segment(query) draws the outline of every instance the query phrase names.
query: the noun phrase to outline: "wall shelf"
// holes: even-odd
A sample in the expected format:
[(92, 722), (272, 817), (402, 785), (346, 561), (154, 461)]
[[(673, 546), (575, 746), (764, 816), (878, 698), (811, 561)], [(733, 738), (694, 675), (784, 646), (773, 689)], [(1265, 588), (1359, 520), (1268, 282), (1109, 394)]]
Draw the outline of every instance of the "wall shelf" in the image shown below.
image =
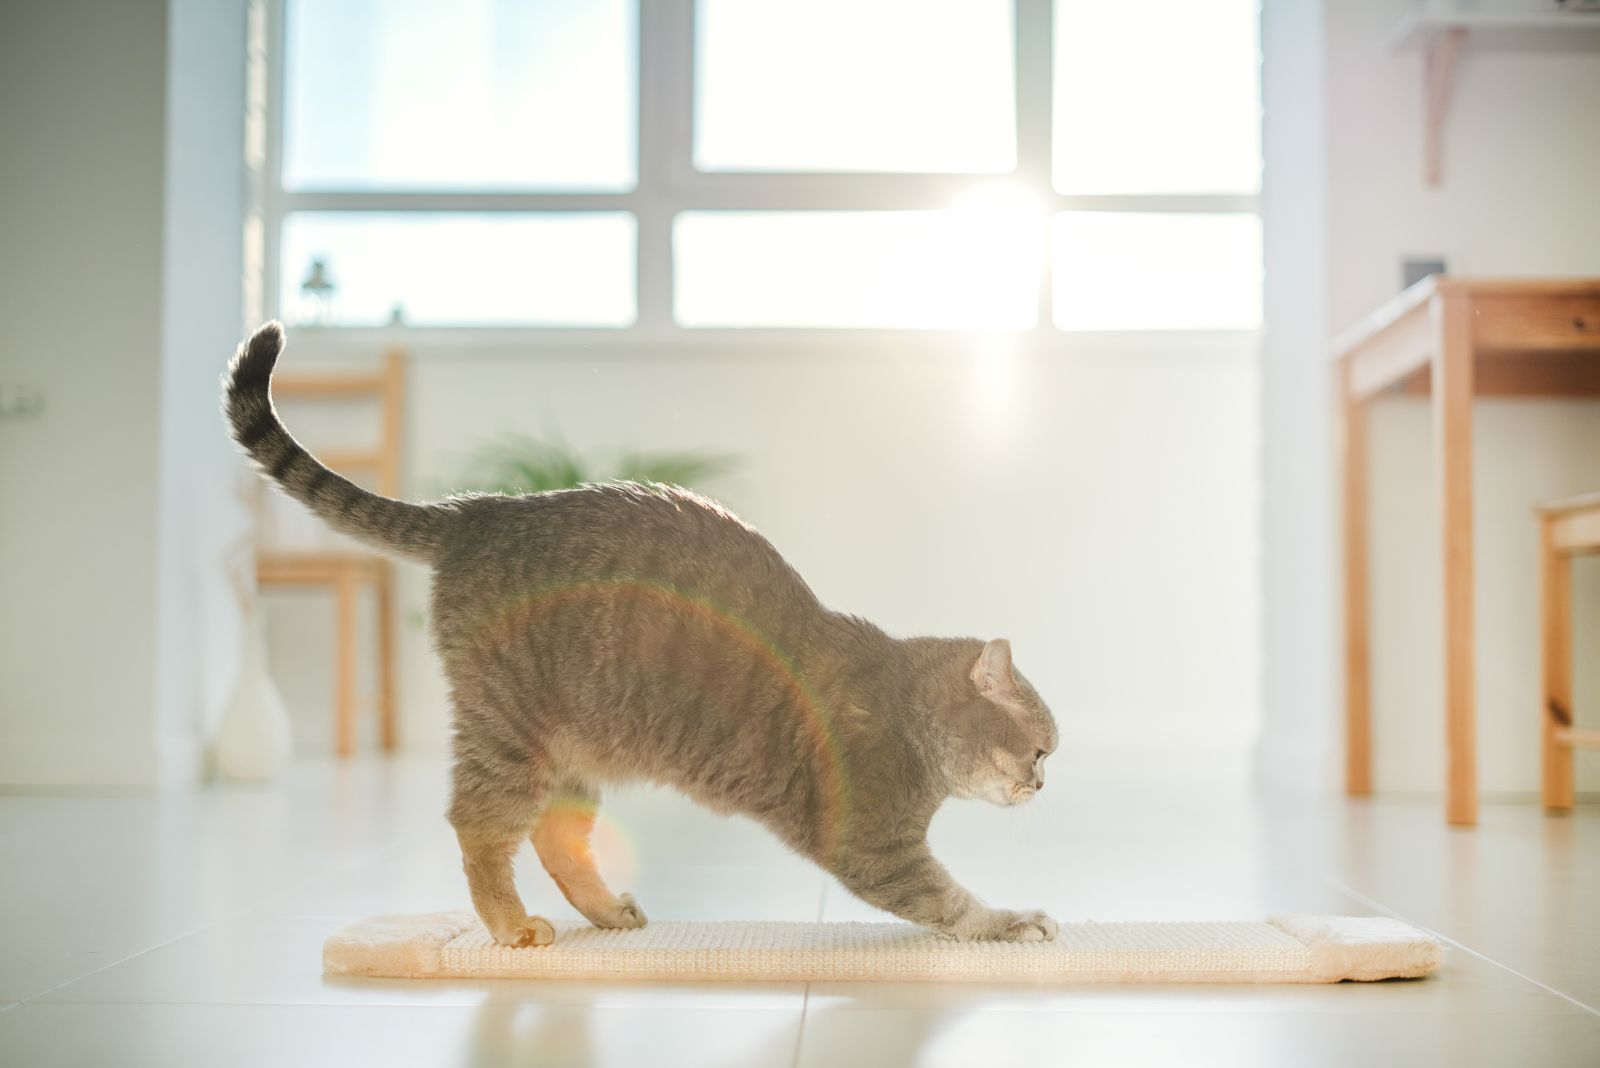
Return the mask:
[(1442, 178), (1443, 126), (1448, 112), (1456, 64), (1463, 49), (1510, 51), (1579, 51), (1600, 49), (1600, 12), (1491, 13), (1487, 12), (1429, 12), (1409, 14), (1398, 26), (1394, 40), (1395, 48), (1422, 51), (1424, 58), (1425, 125), (1424, 136), (1424, 178), (1429, 186), (1437, 186)]

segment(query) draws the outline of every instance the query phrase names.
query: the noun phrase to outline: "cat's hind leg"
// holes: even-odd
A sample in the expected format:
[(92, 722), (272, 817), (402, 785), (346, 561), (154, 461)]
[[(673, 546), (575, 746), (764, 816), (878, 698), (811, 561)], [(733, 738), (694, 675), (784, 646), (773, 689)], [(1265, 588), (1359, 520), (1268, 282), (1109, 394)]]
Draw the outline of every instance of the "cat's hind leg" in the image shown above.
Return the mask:
[(594, 925), (601, 928), (637, 928), (645, 926), (647, 918), (630, 893), (614, 895), (601, 878), (589, 844), (599, 803), (598, 792), (584, 784), (572, 782), (563, 784), (537, 819), (530, 836), (542, 864), (569, 902)]
[(474, 909), (497, 943), (508, 946), (542, 946), (554, 941), (554, 928), (545, 918), (528, 915), (516, 888), (512, 862), (549, 794), (548, 789), (525, 785), (522, 789), (504, 790), (481, 773), (472, 763), (457, 760), (449, 818), (457, 834)]

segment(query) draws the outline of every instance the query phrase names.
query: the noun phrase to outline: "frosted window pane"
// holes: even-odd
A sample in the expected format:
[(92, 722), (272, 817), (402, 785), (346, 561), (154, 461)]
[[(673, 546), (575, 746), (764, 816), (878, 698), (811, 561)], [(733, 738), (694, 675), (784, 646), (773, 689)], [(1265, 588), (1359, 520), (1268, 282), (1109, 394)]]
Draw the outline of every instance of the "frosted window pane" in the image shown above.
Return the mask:
[(675, 307), (677, 322), (689, 327), (844, 327), (950, 329), (1026, 329), (1036, 322), (1042, 226), (1019, 219), (1016, 225), (999, 224), (991, 211), (684, 213), (675, 221), (674, 242), (677, 273)]
[(1054, 183), (1059, 192), (1074, 194), (1169, 193), (1254, 193), (1260, 186), (1258, 0), (1057, 0), (1055, 30)]
[(1015, 166), (1012, 0), (945, 0), (933, 7), (924, 0), (699, 0), (697, 27), (694, 162), (707, 171), (1006, 172)]
[(626, 190), (635, 186), (635, 4), (629, 0), (293, 0), (286, 13), (284, 181), (289, 189), (455, 189)]
[[(283, 236), (280, 306), (291, 320), (349, 326), (386, 324), (395, 305), (401, 305), (405, 322), (414, 325), (556, 325), (624, 327), (634, 322), (635, 219), (627, 213), (449, 213), (299, 213), (286, 218)], [(322, 261), (333, 288), (323, 314), (301, 288), (315, 261)]]
[(1058, 214), (1053, 229), (1053, 318), (1060, 328), (1070, 330), (1254, 329), (1260, 326), (1263, 311), (1260, 219), (1253, 214), (1069, 213)]

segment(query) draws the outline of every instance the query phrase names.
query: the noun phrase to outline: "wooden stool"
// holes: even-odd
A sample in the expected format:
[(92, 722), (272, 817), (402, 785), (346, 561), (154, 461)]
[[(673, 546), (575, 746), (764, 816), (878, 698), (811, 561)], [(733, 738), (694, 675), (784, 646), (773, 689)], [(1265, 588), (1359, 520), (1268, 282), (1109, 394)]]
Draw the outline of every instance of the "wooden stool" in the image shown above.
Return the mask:
[(1572, 705), (1572, 637), (1571, 558), (1579, 554), (1600, 553), (1600, 493), (1545, 504), (1537, 509), (1541, 525), (1542, 664), (1544, 699), (1542, 761), (1542, 794), (1546, 810), (1570, 810), (1574, 799), (1574, 749), (1600, 749), (1600, 730), (1581, 731), (1574, 727)]
[(377, 701), (381, 748), (392, 753), (398, 746), (395, 700), (395, 676), (393, 616), (393, 569), (389, 560), (375, 554), (353, 553), (258, 554), (256, 575), (261, 585), (307, 585), (327, 587), (333, 591), (335, 612), (335, 655), (334, 672), (335, 752), (342, 758), (355, 753), (357, 702), (357, 601), (363, 585), (371, 585), (376, 593), (376, 622), (378, 642)]

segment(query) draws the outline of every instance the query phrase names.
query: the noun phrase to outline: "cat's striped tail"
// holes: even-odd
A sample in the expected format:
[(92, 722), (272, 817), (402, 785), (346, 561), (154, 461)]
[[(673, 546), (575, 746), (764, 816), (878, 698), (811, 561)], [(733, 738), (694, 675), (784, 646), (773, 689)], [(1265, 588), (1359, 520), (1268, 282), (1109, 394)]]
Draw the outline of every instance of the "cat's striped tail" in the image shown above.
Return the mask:
[(436, 556), (455, 511), (450, 504), (416, 504), (395, 500), (367, 491), (324, 466), (290, 435), (276, 414), (270, 396), (270, 376), (286, 341), (282, 325), (274, 321), (261, 326), (233, 355), (224, 384), (224, 405), (232, 436), (268, 477), (338, 531), (386, 550), (430, 561)]

